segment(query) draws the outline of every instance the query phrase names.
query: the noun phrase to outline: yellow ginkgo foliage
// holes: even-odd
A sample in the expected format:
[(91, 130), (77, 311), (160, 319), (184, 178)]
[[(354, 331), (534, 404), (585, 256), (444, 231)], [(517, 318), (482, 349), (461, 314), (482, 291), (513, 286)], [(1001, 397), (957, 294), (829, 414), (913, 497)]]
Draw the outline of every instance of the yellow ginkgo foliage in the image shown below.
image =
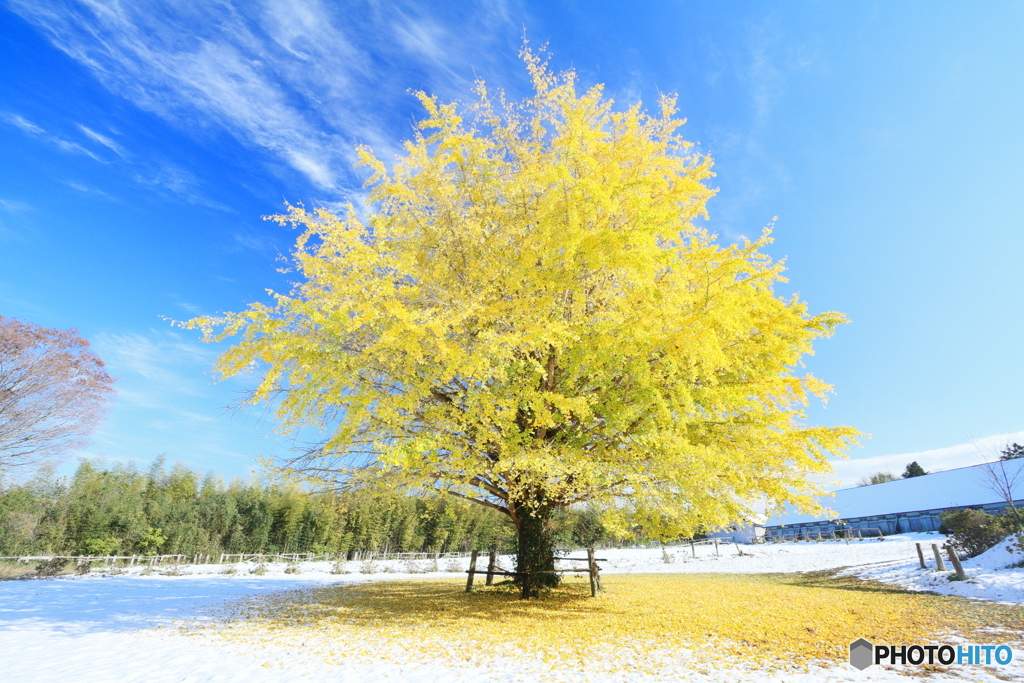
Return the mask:
[[(293, 259), (301, 280), (290, 295), (275, 295), (276, 304), (188, 322), (211, 339), (242, 338), (218, 360), (218, 372), (230, 377), (255, 366), (262, 374), (251, 401), (274, 400), (284, 428), (319, 426), (324, 440), (283, 466), (318, 479), (379, 480), (391, 485), (449, 493), (503, 511), (518, 528), (520, 571), (540, 572), (552, 566), (547, 520), (554, 509), (589, 500), (606, 509), (606, 524), (642, 524), (647, 533), (677, 535), (739, 521), (763, 506), (813, 506), (817, 488), (808, 476), (829, 471), (827, 457), (841, 453), (858, 434), (853, 428), (805, 426), (801, 412), (810, 395), (823, 398), (829, 386), (797, 370), (815, 338), (829, 335), (844, 318), (835, 312), (809, 316), (805, 303), (773, 294), (783, 268), (759, 251), (770, 239), (724, 247), (692, 221), (704, 215), (712, 163), (681, 138), (673, 98), (663, 97), (656, 117), (636, 105), (617, 111), (598, 85), (578, 95), (573, 72), (553, 74), (536, 54), (523, 51), (536, 94), (521, 102), (510, 102), (479, 84), (474, 105), (446, 104), (420, 93), (427, 115), (391, 169), (364, 147), (359, 157), (372, 171), (368, 213), (351, 206), (341, 215), (295, 207), (275, 219), (303, 227)], [(535, 585), (555, 582), (553, 574), (534, 574)]]

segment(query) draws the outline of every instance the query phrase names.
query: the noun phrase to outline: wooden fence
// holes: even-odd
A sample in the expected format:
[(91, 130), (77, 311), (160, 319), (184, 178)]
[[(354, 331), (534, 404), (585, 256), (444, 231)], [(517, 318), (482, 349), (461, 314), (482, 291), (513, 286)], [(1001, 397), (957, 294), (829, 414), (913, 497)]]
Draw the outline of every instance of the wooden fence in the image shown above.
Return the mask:
[[(177, 554), (173, 555), (94, 556), (61, 556), (57, 555), (35, 556), (18, 556), (0, 557), (0, 560), (12, 560), (18, 563), (43, 562), (58, 559), (63, 559), (74, 562), (79, 567), (102, 561), (103, 566), (113, 566), (116, 562), (120, 562), (125, 566), (147, 565), (152, 567), (157, 565), (186, 563), (190, 556)], [(204, 557), (208, 563), (210, 555), (193, 555), (192, 562), (198, 564)]]
[(56, 559), (66, 559), (74, 562), (79, 566), (101, 563), (105, 566), (112, 566), (120, 562), (122, 566), (153, 566), (169, 564), (219, 564), (251, 561), (258, 562), (286, 562), (290, 563), (303, 562), (326, 561), (336, 562), (340, 561), (435, 560), (454, 558), (467, 558), (474, 554), (469, 552), (429, 553), (424, 552), (388, 553), (356, 552), (350, 558), (348, 553), (336, 554), (290, 553), (269, 554), (265, 553), (223, 553), (218, 555), (202, 554), (189, 555), (179, 554), (172, 555), (92, 556), (70, 555), (10, 556), (0, 557), (0, 561), (13, 561), (19, 563), (50, 561)]
[(862, 540), (866, 538), (875, 538), (885, 536), (880, 528), (850, 528), (842, 530), (809, 530), (795, 529), (787, 531), (777, 530), (756, 541), (760, 543), (773, 543), (811, 541), (839, 541)]
[(498, 569), (497, 561), (498, 552), (494, 550), (490, 551), (489, 556), (488, 569), (484, 572), (478, 571), (476, 567), (478, 556), (478, 551), (473, 551), (470, 555), (470, 564), (467, 574), (466, 594), (472, 592), (475, 573), (486, 573), (486, 585), (492, 585), (494, 576), (522, 577), (521, 592), (521, 599), (528, 599), (532, 595), (531, 578), (535, 574), (585, 572), (589, 574), (591, 591), (591, 596), (596, 598), (598, 591), (602, 590), (599, 567), (597, 563), (607, 561), (603, 558), (595, 558), (594, 548), (587, 548), (587, 558), (563, 557), (555, 557), (555, 561), (587, 562), (587, 568), (566, 568), (533, 572), (511, 572)]
[(436, 560), (454, 558), (469, 558), (473, 553), (465, 552), (430, 553), (426, 552), (381, 553), (371, 552), (353, 552), (355, 553), (326, 554), (300, 553), (266, 554), (253, 553), (237, 554), (221, 554), (217, 563), (255, 561), (259, 562), (272, 561), (301, 562), (327, 561), (336, 562), (350, 561), (423, 560)]

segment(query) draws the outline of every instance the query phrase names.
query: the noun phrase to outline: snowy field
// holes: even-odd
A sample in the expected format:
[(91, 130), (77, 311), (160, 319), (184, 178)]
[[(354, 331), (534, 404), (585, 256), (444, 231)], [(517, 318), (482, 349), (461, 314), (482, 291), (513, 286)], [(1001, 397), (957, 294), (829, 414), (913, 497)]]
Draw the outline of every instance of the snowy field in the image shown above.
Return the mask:
[[(331, 563), (299, 564), (299, 574), (287, 574), (285, 564), (268, 564), (263, 575), (254, 575), (255, 563), (231, 565), (235, 573), (227, 574), (223, 565), (184, 566), (176, 576), (166, 569), (143, 575), (141, 567), (119, 575), (99, 574), (0, 583), (0, 680), (52, 683), (72, 681), (136, 681), (154, 683), (189, 681), (339, 681), (528, 681), (512, 660), (499, 671), (470, 666), (439, 656), (435, 663), (404, 666), (394, 663), (329, 665), (303, 655), (300, 643), (273, 651), (274, 667), (265, 666), (269, 653), (230, 649), (180, 633), (177, 624), (207, 620), (227, 602), (260, 593), (337, 583), (453, 577), (469, 563), (441, 560), (441, 566), (423, 560), (344, 564), (341, 574), (331, 574)], [(964, 564), (969, 581), (949, 581), (949, 571), (935, 572), (929, 544), (945, 540), (936, 534), (915, 534), (849, 543), (799, 543), (749, 546), (721, 545), (717, 557), (712, 546), (698, 546), (696, 559), (688, 546), (648, 550), (601, 550), (605, 574), (698, 573), (763, 573), (802, 572), (845, 567), (856, 575), (909, 588), (1004, 602), (1024, 603), (1024, 570), (1003, 568), (1019, 559), (1000, 547)], [(908, 681), (900, 672), (872, 667), (862, 673), (844, 664), (803, 673), (767, 675), (755, 672), (741, 680), (790, 681)], [(992, 674), (981, 668), (957, 669), (930, 678), (934, 680), (1024, 680), (1024, 651), (1015, 650), (1013, 663)], [(721, 682), (739, 680), (735, 671), (685, 674), (685, 680)], [(929, 570), (920, 570), (914, 541), (925, 542)], [(601, 683), (621, 680), (611, 675), (588, 678)], [(647, 680), (681, 680), (678, 675)], [(510, 567), (511, 557), (501, 561)]]

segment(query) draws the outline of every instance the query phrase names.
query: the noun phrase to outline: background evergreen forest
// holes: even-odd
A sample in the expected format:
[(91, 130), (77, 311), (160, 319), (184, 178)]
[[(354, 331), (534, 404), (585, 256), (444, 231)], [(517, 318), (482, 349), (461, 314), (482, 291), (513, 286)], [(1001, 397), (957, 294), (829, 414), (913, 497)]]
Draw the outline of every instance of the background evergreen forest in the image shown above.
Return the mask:
[[(141, 554), (300, 553), (308, 552), (352, 555), (356, 552), (459, 552), (497, 548), (510, 552), (515, 546), (514, 526), (495, 510), (445, 497), (418, 498), (392, 491), (312, 492), (259, 480), (247, 482), (236, 480), (225, 486), (220, 477), (175, 464), (167, 471), (162, 457), (145, 473), (134, 466), (83, 460), (72, 478), (59, 478), (46, 470), (19, 484), (0, 482), (0, 556)], [(601, 526), (596, 510), (567, 510), (556, 519), (560, 547), (582, 547), (641, 542), (642, 538), (615, 539)]]

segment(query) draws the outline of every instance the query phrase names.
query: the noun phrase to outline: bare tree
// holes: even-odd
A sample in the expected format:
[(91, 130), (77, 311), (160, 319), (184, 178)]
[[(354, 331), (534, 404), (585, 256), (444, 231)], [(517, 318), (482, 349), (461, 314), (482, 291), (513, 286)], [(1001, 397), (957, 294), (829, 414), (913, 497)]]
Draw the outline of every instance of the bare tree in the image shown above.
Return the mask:
[(112, 379), (106, 371), (102, 360), (88, 349), (89, 343), (80, 337), (75, 329), (65, 330), (49, 329), (15, 319), (0, 316), (0, 471), (13, 468), (30, 468), (84, 444), (105, 413), (113, 396)]
[[(1010, 457), (985, 463), (981, 468), (983, 485), (1005, 502), (1018, 527), (1024, 526), (1024, 519), (1014, 503), (1024, 494), (1024, 467), (1021, 462), (1014, 462), (1020, 457)], [(1003, 451), (1003, 455), (1013, 452), (1013, 447), (1019, 448), (1016, 443)]]

